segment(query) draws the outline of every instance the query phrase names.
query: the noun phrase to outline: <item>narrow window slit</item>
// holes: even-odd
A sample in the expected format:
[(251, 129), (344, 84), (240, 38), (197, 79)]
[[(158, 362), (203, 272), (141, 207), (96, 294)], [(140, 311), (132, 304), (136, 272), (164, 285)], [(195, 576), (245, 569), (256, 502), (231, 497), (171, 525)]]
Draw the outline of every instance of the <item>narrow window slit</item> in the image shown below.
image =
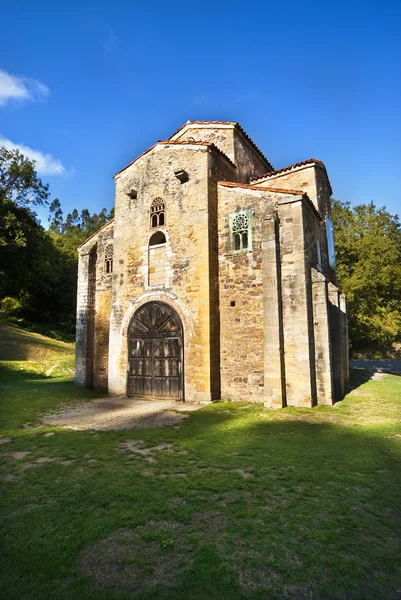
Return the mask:
[(104, 269), (106, 274), (111, 274), (113, 270), (113, 246), (112, 244), (108, 244), (105, 248), (104, 255)]

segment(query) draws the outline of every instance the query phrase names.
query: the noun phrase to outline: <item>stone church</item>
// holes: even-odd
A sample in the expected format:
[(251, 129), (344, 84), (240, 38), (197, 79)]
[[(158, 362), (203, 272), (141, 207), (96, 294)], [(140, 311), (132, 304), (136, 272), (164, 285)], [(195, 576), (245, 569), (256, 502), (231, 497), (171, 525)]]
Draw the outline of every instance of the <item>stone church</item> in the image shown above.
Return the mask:
[(348, 381), (348, 351), (346, 302), (337, 285), (330, 207), (331, 186), (324, 163), (313, 158), (276, 170), (237, 122), (187, 122), (167, 140), (156, 143), (116, 174), (115, 218), (79, 247), (76, 365), (76, 384), (107, 391), (114, 395), (161, 398), (200, 402), (221, 399), (263, 402), (270, 407), (330, 405), (343, 397)]

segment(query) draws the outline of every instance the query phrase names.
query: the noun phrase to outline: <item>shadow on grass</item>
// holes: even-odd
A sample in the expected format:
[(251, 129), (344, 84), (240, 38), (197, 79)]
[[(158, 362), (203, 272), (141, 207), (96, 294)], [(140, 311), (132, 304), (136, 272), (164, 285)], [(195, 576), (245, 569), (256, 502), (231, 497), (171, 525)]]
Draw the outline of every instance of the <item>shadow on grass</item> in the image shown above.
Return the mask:
[[(283, 599), (316, 600), (396, 600), (401, 586), (398, 551), (401, 534), (401, 458), (398, 438), (389, 431), (389, 423), (352, 427), (352, 415), (340, 425), (328, 421), (340, 408), (270, 411), (221, 403), (195, 413), (177, 429), (171, 427), (149, 430), (96, 433), (59, 430), (50, 439), (31, 431), (13, 449), (30, 451), (29, 461), (44, 454), (72, 461), (68, 467), (53, 463), (38, 469), (23, 469), (16, 465), (19, 483), (9, 482), (3, 501), (2, 515), (6, 515), (3, 599), (12, 600), (25, 597), (94, 600), (99, 598), (116, 599), (205, 600)], [(35, 377), (3, 368), (4, 378), (18, 390), (8, 404), (15, 412), (26, 410), (31, 401), (23, 392), (39, 400), (41, 409), (48, 409), (49, 403), (70, 400), (80, 394), (69, 381)], [(146, 536), (127, 548), (122, 561), (111, 552), (108, 540), (117, 530), (139, 531), (144, 526)], [(151, 465), (145, 457), (120, 450), (121, 441), (140, 438), (148, 448), (165, 441), (172, 445), (171, 451), (153, 452)], [(97, 587), (95, 574), (84, 577), (78, 565), (82, 550), (92, 548), (107, 585)], [(182, 557), (168, 587), (156, 578), (164, 561), (180, 550)], [(153, 571), (138, 559), (156, 539), (159, 550), (153, 557)], [(158, 534), (158, 523), (179, 523), (167, 533)], [(302, 420), (307, 414), (323, 422)], [(32, 493), (38, 506), (32, 509)], [(94, 392), (81, 392), (87, 398)], [(14, 403), (22, 396), (20, 407)]]
[(47, 338), (39, 334), (32, 333), (11, 325), (7, 325), (0, 323), (0, 360), (9, 361), (38, 360), (49, 358), (56, 358), (66, 354), (74, 352), (74, 345)]
[(7, 364), (3, 362), (3, 364), (0, 363), (0, 386), (3, 382), (7, 382), (14, 381), (22, 385), (26, 382), (33, 380), (46, 380), (49, 384), (52, 376), (48, 376), (43, 373), (39, 373), (32, 368), (30, 368), (28, 363), (22, 367), (18, 360), (18, 364), (13, 365)]
[[(33, 519), (31, 513), (9, 521), (5, 538), (7, 561), (18, 555), (7, 575), (8, 589), (17, 589), (21, 598), (33, 590), (39, 596), (50, 582), (48, 597), (66, 598), (106, 598), (167, 599), (280, 599), (328, 600), (393, 599), (401, 584), (397, 554), (400, 526), (399, 455), (394, 454), (394, 443), (328, 423), (315, 424), (296, 421), (247, 423), (243, 416), (237, 418), (205, 411), (193, 415), (180, 431), (169, 429), (135, 432), (106, 432), (94, 437), (84, 432), (59, 431), (50, 443), (77, 463), (67, 475), (51, 465), (58, 476), (46, 482), (44, 471), (24, 472), (24, 482), (43, 496), (46, 489), (55, 502), (48, 513)], [(167, 438), (175, 449), (186, 448), (187, 456), (159, 452), (151, 466), (152, 476), (143, 477), (142, 470), (150, 467), (144, 459), (116, 452), (120, 440), (128, 436), (141, 436), (147, 446)], [(113, 553), (109, 537), (119, 530), (141, 532), (143, 526), (151, 541), (139, 537), (136, 543), (125, 549), (123, 558)], [(168, 587), (156, 577), (159, 569), (177, 551), (186, 560), (176, 570)], [(96, 557), (96, 568), (85, 583), (76, 576), (82, 548)], [(154, 541), (162, 549), (153, 556), (153, 572), (138, 559)], [(99, 459), (96, 468), (81, 461), (86, 454)], [(167, 533), (157, 533), (165, 523), (180, 523)], [(96, 586), (96, 571), (99, 567), (106, 585)], [(63, 591), (57, 587), (59, 569), (64, 575)], [(176, 472), (185, 473), (186, 477), (175, 478)], [(168, 540), (168, 551), (161, 547)], [(170, 502), (178, 498), (180, 505)]]
[(350, 374), (349, 391), (355, 389), (371, 380), (375, 372), (366, 369), (354, 368), (350, 368)]

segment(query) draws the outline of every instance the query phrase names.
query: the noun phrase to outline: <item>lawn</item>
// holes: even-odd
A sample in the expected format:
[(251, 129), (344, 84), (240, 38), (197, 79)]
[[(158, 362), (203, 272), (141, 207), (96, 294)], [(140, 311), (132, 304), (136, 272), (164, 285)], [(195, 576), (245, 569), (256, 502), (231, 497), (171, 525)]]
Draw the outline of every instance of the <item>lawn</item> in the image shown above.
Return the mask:
[(107, 432), (73, 431), (42, 425), (40, 416), (65, 404), (99, 397), (99, 393), (75, 390), (71, 379), (72, 357), (58, 347), (41, 361), (0, 362), (2, 427), (0, 452), (2, 487), (1, 510), (3, 555), (0, 593), (2, 600), (67, 599), (249, 599), (399, 600), (401, 596), (401, 378), (389, 375), (380, 380), (369, 380), (362, 371), (354, 375), (355, 390), (334, 407), (269, 411), (252, 404), (217, 403), (203, 408), (178, 425), (156, 429)]

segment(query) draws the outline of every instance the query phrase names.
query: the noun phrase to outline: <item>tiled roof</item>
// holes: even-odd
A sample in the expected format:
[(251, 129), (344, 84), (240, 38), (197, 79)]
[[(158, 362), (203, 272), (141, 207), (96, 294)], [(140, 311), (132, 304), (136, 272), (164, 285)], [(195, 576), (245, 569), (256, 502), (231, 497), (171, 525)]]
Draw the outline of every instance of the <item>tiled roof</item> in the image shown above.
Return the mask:
[(237, 167), (226, 154), (219, 149), (216, 145), (211, 142), (191, 141), (167, 140), (159, 140), (158, 142), (146, 150), (127, 165), (115, 174), (114, 178), (128, 168), (138, 160), (155, 148), (158, 145), (192, 145), (207, 146), (213, 149), (219, 153), (235, 168)]
[(323, 162), (317, 159), (312, 158), (291, 165), (280, 169), (271, 171), (253, 178), (252, 177), (252, 181), (255, 181), (273, 176), (280, 173), (299, 167), (310, 164), (318, 164), (326, 168)]
[(261, 186), (245, 184), (221, 181), (217, 184), (227, 187), (236, 188), (242, 188), (254, 190), (258, 191), (279, 193), (288, 194), (300, 195), (304, 196), (306, 192), (298, 190), (288, 190), (280, 188), (268, 188)]
[(113, 223), (114, 223), (114, 218), (113, 218), (90, 236), (83, 242), (79, 245), (78, 249), (82, 247), (84, 245), (91, 239), (104, 229)]
[(188, 125), (194, 124), (207, 125), (215, 125), (213, 124), (220, 125), (230, 125), (235, 126), (237, 122), (221, 121), (194, 121), (188, 120), (186, 123), (181, 126), (171, 135), (169, 139), (170, 139), (176, 135), (183, 129)]
[(267, 188), (262, 186), (245, 184), (219, 181), (218, 184), (219, 185), (232, 188), (242, 188), (259, 191), (262, 191), (266, 193), (272, 192), (277, 193), (297, 195), (301, 195), (308, 203), (317, 217), (322, 221), (322, 217), (321, 215), (308, 195), (304, 191), (296, 190), (287, 190), (279, 188)]
[(235, 128), (239, 130), (246, 139), (263, 159), (269, 167), (273, 170), (273, 167), (270, 162), (253, 141), (245, 131), (239, 124), (238, 122), (222, 121), (188, 121), (183, 125), (176, 131), (171, 135), (170, 139), (176, 135), (184, 128), (188, 125), (231, 125)]

